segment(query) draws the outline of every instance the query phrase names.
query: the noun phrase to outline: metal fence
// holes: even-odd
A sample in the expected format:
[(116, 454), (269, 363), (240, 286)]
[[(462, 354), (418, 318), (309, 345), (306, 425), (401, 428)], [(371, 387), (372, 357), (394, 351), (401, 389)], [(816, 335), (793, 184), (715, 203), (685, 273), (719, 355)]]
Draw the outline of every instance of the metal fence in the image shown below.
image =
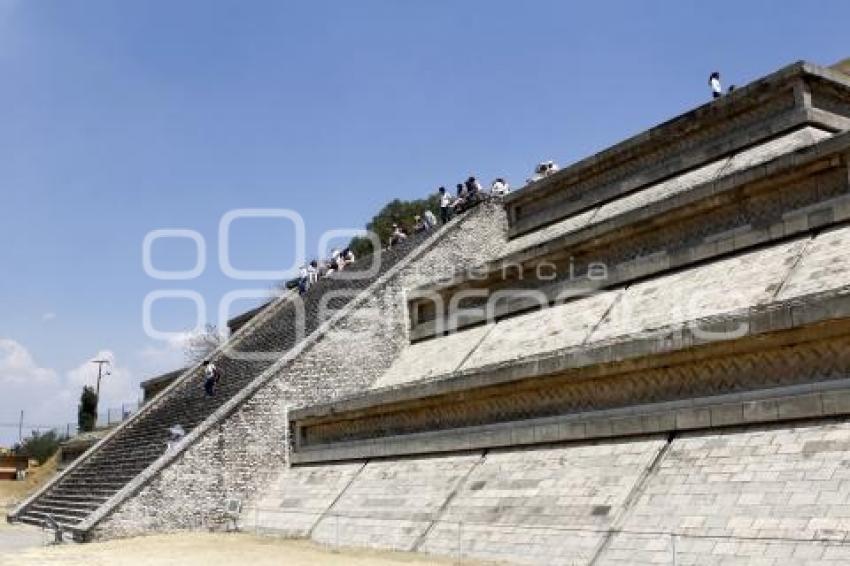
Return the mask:
[[(32, 423), (24, 421), (23, 423), (0, 423), (0, 428), (14, 431), (14, 437), (21, 443), (33, 438), (35, 434), (42, 435), (52, 432), (62, 441), (70, 439), (79, 434), (77, 423), (53, 424), (46, 424)], [(143, 403), (140, 401), (125, 403), (115, 407), (110, 407), (98, 412), (95, 428), (98, 429), (119, 424), (133, 415), (142, 407)]]
[(125, 403), (118, 407), (112, 407), (108, 408), (104, 411), (99, 411), (97, 417), (96, 427), (101, 428), (122, 422), (137, 412), (142, 405), (140, 402), (134, 402), (130, 403)]

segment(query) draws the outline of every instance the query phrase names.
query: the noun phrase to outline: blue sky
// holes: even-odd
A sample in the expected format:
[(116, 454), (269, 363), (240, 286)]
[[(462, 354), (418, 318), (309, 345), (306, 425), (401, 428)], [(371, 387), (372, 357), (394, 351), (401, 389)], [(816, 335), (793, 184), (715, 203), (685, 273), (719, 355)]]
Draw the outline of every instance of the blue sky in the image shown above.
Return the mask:
[[(804, 3), (697, 1), (658, 2), (362, 1), (358, 2), (200, 1), (0, 0), (0, 298), (0, 424), (16, 421), (21, 408), (30, 422), (51, 424), (73, 420), (80, 385), (92, 381), (91, 357), (106, 354), (116, 365), (103, 392), (105, 405), (135, 399), (138, 381), (181, 363), (179, 348), (149, 339), (142, 327), (142, 303), (149, 291), (189, 288), (203, 295), (212, 318), (224, 293), (237, 289), (269, 287), (268, 281), (233, 281), (219, 271), (217, 233), (220, 217), (231, 209), (268, 207), (295, 209), (307, 223), (307, 256), (316, 255), (317, 240), (326, 229), (361, 227), (382, 204), (393, 198), (414, 198), (474, 174), (486, 181), (505, 175), (516, 187), (539, 159), (572, 162), (708, 100), (707, 73), (718, 69), (727, 81), (741, 85), (801, 58), (828, 65), (848, 55), (846, 37), (850, 3), (822, 1), (814, 11)], [(192, 281), (156, 281), (142, 269), (142, 242), (149, 230), (178, 227), (200, 232), (207, 242), (206, 272)], [(265, 219), (233, 224), (231, 261), (243, 269), (279, 269), (293, 263), (292, 230), (286, 223)], [(168, 240), (153, 246), (153, 261), (159, 269), (189, 269), (196, 258), (189, 240)], [(152, 315), (158, 329), (182, 331), (193, 325), (194, 315), (187, 303), (159, 302)], [(10, 429), (0, 427), (0, 445), (9, 439)]]

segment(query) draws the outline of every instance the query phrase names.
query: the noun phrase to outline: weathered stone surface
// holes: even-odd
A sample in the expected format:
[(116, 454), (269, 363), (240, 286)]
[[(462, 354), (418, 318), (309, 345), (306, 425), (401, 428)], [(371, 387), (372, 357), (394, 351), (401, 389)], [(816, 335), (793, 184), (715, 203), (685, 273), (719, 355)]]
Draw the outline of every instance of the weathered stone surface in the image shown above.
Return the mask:
[(471, 474), (426, 538), (420, 550), (456, 556), (460, 540), (461, 555), (488, 560), (505, 560), (514, 563), (584, 563), (592, 556), (604, 533), (623, 511), (627, 499), (644, 471), (665, 443), (661, 438), (628, 442), (616, 442), (488, 453), (484, 461)]
[(622, 299), (616, 303), (606, 318), (589, 339), (594, 342), (666, 327), (751, 307), (771, 300), (805, 248), (807, 238), (733, 257), (651, 280), (629, 287)]
[[(492, 234), (506, 229), (493, 214), (494, 205), (486, 204), (472, 212), (438, 242), (418, 255), (416, 262), (408, 262), (388, 280), (362, 297), (358, 289), (339, 295), (345, 302), (359, 296), (362, 301), (331, 328), (323, 332), (303, 351), (283, 365), (276, 365), (275, 374), (204, 436), (205, 441), (193, 444), (168, 466), (169, 473), (158, 473), (136, 494), (122, 504), (91, 532), (94, 538), (128, 536), (148, 532), (223, 525), (224, 499), (231, 497), (247, 502), (255, 498), (265, 484), (276, 477), (285, 460), (287, 421), (287, 409), (328, 400), (368, 389), (389, 367), (406, 344), (404, 289), (420, 284), (423, 280), (441, 277), (472, 257), (480, 255), (494, 242)], [(194, 481), (199, 475), (216, 486), (205, 491), (203, 497), (180, 499), (171, 498), (172, 493), (193, 493), (202, 485)]]
[(618, 290), (591, 295), (589, 297), (528, 314), (504, 320), (496, 324), (493, 330), (474, 351), (469, 357), (462, 369), (466, 370), (487, 365), (508, 362), (512, 360), (581, 345), (610, 308), (618, 299), (622, 292)]
[[(305, 305), (307, 337), (293, 332), (294, 306), (276, 309), (267, 326), (246, 335), (241, 351), (278, 352), (263, 363), (224, 361), (233, 389), (190, 424), (199, 431), (173, 459), (162, 457), (129, 484), (92, 533), (97, 538), (224, 525), (225, 498), (245, 501), (242, 528), (313, 538), (322, 543), (404, 549), (522, 563), (651, 564), (676, 563), (845, 563), (850, 552), (815, 539), (848, 537), (850, 425), (845, 422), (798, 425), (799, 419), (846, 414), (847, 394), (826, 395), (828, 384), (846, 377), (844, 347), (847, 338), (825, 322), (791, 329), (820, 304), (847, 318), (840, 294), (850, 282), (846, 226), (816, 236), (817, 229), (847, 219), (847, 134), (829, 135), (810, 124), (836, 129), (850, 114), (850, 83), (800, 64), (773, 78), (683, 116), (506, 200), (515, 226), (499, 206), (486, 204), (427, 244), (415, 239), (393, 252), (382, 275), (348, 283), (331, 280), (319, 284)], [(606, 291), (553, 308), (504, 319), (495, 324), (411, 346), (408, 339), (407, 292), (482, 262), (536, 248), (566, 264), (578, 248), (580, 265), (599, 256), (617, 269)], [(437, 395), (452, 386), (493, 387), (479, 398), (458, 387), (451, 404), (406, 411), (390, 408), (367, 426), (352, 418), (346, 424), (353, 439), (329, 433), (334, 416), (322, 415), (326, 435), (301, 428), (299, 442), (315, 432), (317, 443), (357, 462), (288, 468), (289, 410), (354, 396), (365, 404), (368, 391), (399, 395), (416, 383)], [(676, 327), (695, 320), (710, 330), (730, 330), (731, 314), (760, 321), (749, 337), (722, 342), (711, 357), (699, 358), (710, 346)], [(416, 434), (416, 456), (398, 457), (398, 452), (357, 453), (357, 443), (385, 440), (375, 430), (391, 434), (385, 444), (404, 443), (404, 434)], [(766, 399), (749, 394), (781, 386), (807, 388), (817, 381), (825, 388)], [(738, 426), (757, 421), (760, 428), (682, 433), (680, 429)], [(170, 406), (169, 419), (193, 403), (192, 390)], [(682, 403), (711, 393), (725, 397), (712, 404)], [(782, 428), (766, 428), (768, 419), (798, 419)], [(475, 442), (508, 447), (482, 453)], [(636, 407), (655, 402), (657, 411), (642, 415)], [(540, 227), (509, 242), (509, 235)]]
[(705, 182), (718, 179), (814, 143), (831, 136), (831, 133), (814, 127), (804, 127), (796, 131), (720, 159), (675, 177), (653, 185), (601, 206), (592, 221), (601, 222), (620, 214), (651, 204), (685, 191), (692, 187)]
[(598, 211), (598, 206), (582, 212), (575, 214), (535, 231), (527, 233), (506, 241), (499, 251), (499, 257), (504, 257), (538, 245), (544, 244), (553, 239), (579, 230), (587, 226), (591, 223)]
[[(776, 300), (779, 290), (787, 299), (808, 292), (821, 291), (850, 282), (850, 261), (844, 251), (850, 228), (822, 233), (811, 246), (809, 237), (743, 254), (657, 278), (620, 290), (602, 292), (564, 304), (503, 320), (493, 326), (477, 327), (466, 339), (467, 331), (419, 343), (407, 349), (396, 367), (392, 367), (380, 381), (379, 386), (407, 383), (423, 378), (449, 374), (456, 360), (466, 358), (462, 370), (509, 362), (571, 347), (640, 334), (693, 321), (697, 330), (710, 330), (710, 325), (698, 321), (750, 308)], [(791, 275), (790, 283), (782, 284)], [(423, 369), (411, 370), (418, 365)]]
[(280, 475), (267, 485), (260, 496), (244, 509), (243, 518), (240, 523), (244, 530), (256, 532), (265, 532), (288, 537), (307, 537), (323, 515), (362, 469), (366, 463), (344, 463), (336, 465), (284, 468)]
[(630, 533), (615, 536), (602, 557), (601, 564), (646, 564), (669, 563), (672, 553), (670, 537), (652, 533), (678, 532), (676, 547), (678, 564), (750, 564), (755, 563), (782, 566), (789, 564), (846, 564), (845, 544), (826, 544), (816, 539), (843, 540), (850, 525), (850, 426), (846, 422), (687, 435), (674, 441), (624, 522), (623, 529)]
[(850, 285), (850, 227), (840, 227), (820, 234), (811, 242), (800, 262), (795, 268), (781, 289), (778, 298), (784, 300), (843, 287)]
[(313, 530), (312, 538), (319, 542), (345, 546), (361, 546), (412, 550), (420, 538), (439, 515), (441, 509), (454, 491), (479, 461), (480, 454), (459, 456), (443, 456), (370, 462), (359, 474)]
[(403, 349), (397, 359), (384, 375), (375, 383), (374, 387), (383, 387), (416, 381), (451, 373), (459, 369), (464, 361), (472, 351), (476, 349), (483, 338), (491, 331), (492, 327), (488, 325), (467, 330), (435, 340), (429, 340), (411, 345)]
[[(661, 437), (509, 450), (438, 458), (420, 458), (368, 463), (327, 513), (313, 535), (321, 542), (399, 548), (412, 548), (450, 556), (525, 564), (588, 564), (595, 555), (595, 564), (672, 564), (696, 564), (844, 564), (847, 560), (844, 537), (850, 522), (850, 424), (842, 422), (684, 434), (668, 443)], [(330, 473), (317, 475), (319, 490), (327, 490)]]

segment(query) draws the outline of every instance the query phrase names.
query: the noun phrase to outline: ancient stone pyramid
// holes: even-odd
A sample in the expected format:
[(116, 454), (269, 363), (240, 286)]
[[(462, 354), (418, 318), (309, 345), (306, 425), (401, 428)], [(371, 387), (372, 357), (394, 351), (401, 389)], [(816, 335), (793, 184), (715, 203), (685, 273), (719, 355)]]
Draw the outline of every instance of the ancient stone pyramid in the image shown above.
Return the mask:
[[(291, 296), (278, 300), (238, 332), (219, 355), (226, 374), (236, 376), (213, 404), (201, 395), (194, 368), (61, 476), (13, 512), (13, 520), (38, 521), (50, 512), (82, 537), (104, 538), (175, 529), (225, 528), (227, 500), (241, 501), (240, 527), (342, 545), (383, 547), (528, 564), (618, 564), (687, 563), (848, 563), (850, 536), (850, 264), (850, 78), (834, 70), (798, 62), (477, 209), (381, 258), (376, 266), (360, 265), (363, 278), (328, 280), (302, 303)], [(192, 429), (177, 449), (163, 453), (163, 433), (176, 418)]]

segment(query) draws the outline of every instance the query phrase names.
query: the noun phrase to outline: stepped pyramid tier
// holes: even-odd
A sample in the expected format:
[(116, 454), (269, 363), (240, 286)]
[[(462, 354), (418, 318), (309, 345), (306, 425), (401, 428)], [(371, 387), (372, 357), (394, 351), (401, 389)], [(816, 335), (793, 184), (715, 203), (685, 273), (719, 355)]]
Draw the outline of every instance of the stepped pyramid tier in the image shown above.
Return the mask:
[[(14, 520), (37, 521), (47, 513), (56, 514), (83, 538), (106, 538), (158, 531), (225, 527), (227, 498), (244, 501), (243, 527), (324, 542), (422, 551), (520, 563), (661, 564), (673, 549), (684, 563), (746, 563), (755, 556), (779, 563), (847, 563), (850, 547), (829, 545), (850, 535), (850, 266), (850, 78), (836, 71), (798, 62), (471, 212), (442, 228), (387, 255), (377, 273), (356, 282), (330, 280), (308, 295), (303, 334), (289, 332), (299, 311), (293, 296), (282, 298), (252, 317), (218, 356), (231, 382), (214, 404), (204, 399), (195, 367), (11, 515)], [(174, 450), (164, 454), (161, 437), (176, 418), (191, 432)], [(329, 316), (318, 304), (338, 302)]]

